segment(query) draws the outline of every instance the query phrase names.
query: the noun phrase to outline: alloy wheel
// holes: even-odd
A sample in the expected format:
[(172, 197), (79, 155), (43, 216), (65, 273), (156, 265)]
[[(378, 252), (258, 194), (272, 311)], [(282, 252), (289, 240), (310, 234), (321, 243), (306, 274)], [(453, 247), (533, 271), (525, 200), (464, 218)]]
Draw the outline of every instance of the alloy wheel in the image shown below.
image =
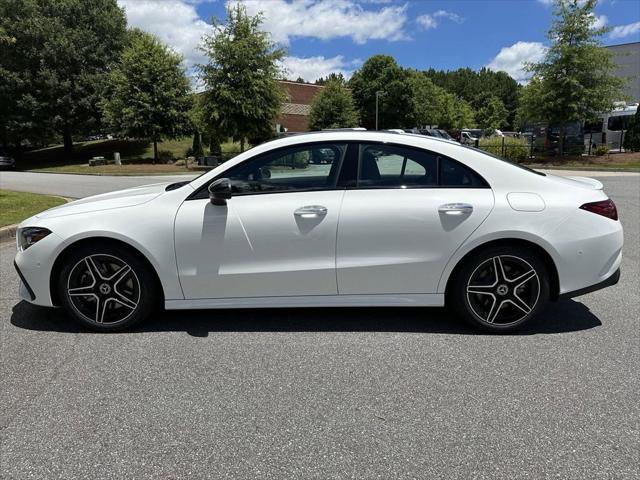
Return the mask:
[(67, 287), (67, 292), (71, 305), (81, 316), (90, 321), (101, 324), (115, 324), (125, 321), (136, 309), (140, 301), (141, 292), (139, 280), (134, 270), (123, 260), (115, 256), (103, 254), (95, 254), (83, 258), (72, 268), (68, 278)]
[(520, 257), (509, 255), (499, 255), (487, 259), (476, 268), (469, 278), (466, 288), (467, 299), (472, 312), (483, 321), (489, 324), (505, 326), (517, 323), (528, 315), (536, 307), (540, 294), (540, 280), (536, 271), (529, 263)]

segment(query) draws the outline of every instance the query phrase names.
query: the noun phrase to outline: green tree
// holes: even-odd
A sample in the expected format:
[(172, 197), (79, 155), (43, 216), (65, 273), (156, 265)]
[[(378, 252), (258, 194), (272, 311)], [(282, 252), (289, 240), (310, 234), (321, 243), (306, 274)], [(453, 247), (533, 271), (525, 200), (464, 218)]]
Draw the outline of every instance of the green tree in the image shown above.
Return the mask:
[(476, 118), (478, 126), (486, 131), (492, 132), (496, 129), (501, 129), (505, 127), (507, 123), (508, 112), (501, 100), (497, 96), (490, 95), (485, 100), (482, 107), (477, 111)]
[(379, 99), (379, 128), (393, 128), (406, 127), (411, 120), (407, 117), (411, 111), (411, 88), (408, 81), (408, 73), (399, 66), (393, 57), (385, 55), (376, 55), (369, 58), (359, 70), (355, 72), (349, 81), (349, 85), (363, 126), (369, 129), (375, 128), (376, 92), (381, 92)]
[(454, 94), (446, 92), (444, 96), (442, 106), (442, 113), (438, 123), (439, 127), (445, 129), (454, 129), (471, 128), (475, 127), (474, 111), (469, 103), (457, 97)]
[(351, 92), (345, 85), (343, 81), (335, 80), (331, 80), (326, 83), (324, 88), (314, 97), (311, 107), (309, 122), (309, 128), (312, 130), (320, 130), (328, 128), (341, 128), (356, 127), (358, 124), (358, 117)]
[(182, 57), (169, 49), (155, 37), (144, 32), (136, 30), (130, 36), (130, 43), (124, 51), (120, 63), (109, 75), (109, 85), (110, 95), (103, 105), (106, 118), (116, 131), (125, 136), (151, 139), (154, 147), (154, 160), (158, 160), (157, 143), (163, 139), (172, 139), (181, 137), (192, 130), (189, 115), (191, 106), (190, 85), (182, 66)]
[(22, 139), (48, 135), (51, 130), (59, 132), (63, 137), (66, 154), (71, 154), (73, 135), (99, 127), (100, 115), (98, 106), (104, 84), (105, 75), (117, 60), (124, 45), (126, 34), (126, 22), (124, 13), (114, 0), (3, 0), (0, 4), (0, 35), (2, 44), (0, 51), (0, 128), (18, 144)]
[(625, 132), (624, 145), (625, 150), (636, 151), (640, 151), (640, 107), (634, 116), (630, 120), (627, 131)]
[(533, 112), (541, 116), (544, 121), (560, 126), (560, 153), (563, 154), (563, 143), (566, 123), (579, 122), (594, 118), (597, 113), (611, 110), (614, 106), (614, 101), (622, 99), (621, 88), (625, 81), (612, 75), (614, 64), (611, 58), (611, 53), (602, 47), (599, 38), (609, 30), (605, 28), (595, 28), (596, 18), (593, 12), (597, 0), (556, 0), (554, 13), (556, 17), (548, 34), (551, 44), (543, 61), (529, 66), (538, 82), (539, 96), (530, 99), (536, 104), (532, 106)]
[(487, 96), (496, 96), (501, 100), (508, 112), (506, 127), (513, 128), (519, 101), (519, 94), (522, 87), (504, 71), (496, 72), (486, 68), (474, 71), (469, 68), (462, 68), (451, 71), (441, 71), (430, 69), (424, 72), (435, 84), (469, 103), (477, 110), (482, 107)]
[(268, 138), (274, 135), (273, 121), (279, 114), (284, 97), (284, 93), (277, 82), (282, 73), (279, 64), (285, 53), (282, 49), (276, 47), (267, 33), (260, 29), (263, 19), (261, 15), (252, 16), (248, 15), (244, 6), (239, 3), (227, 9), (227, 20), (225, 24), (213, 19), (215, 33), (204, 36), (202, 49), (209, 59), (208, 64), (199, 66), (200, 74), (206, 90), (204, 94), (207, 120), (213, 130), (225, 136), (240, 139), (243, 150), (245, 139), (257, 139)]
[(439, 125), (443, 123), (445, 95), (445, 90), (437, 86), (425, 74), (411, 69), (408, 73), (409, 84), (411, 93), (411, 104), (409, 118), (409, 125), (413, 127), (420, 127), (430, 125)]
[(314, 83), (317, 85), (324, 85), (331, 81), (337, 81), (341, 83), (346, 84), (346, 80), (344, 76), (341, 72), (336, 73), (332, 71), (326, 78), (322, 77), (318, 78)]

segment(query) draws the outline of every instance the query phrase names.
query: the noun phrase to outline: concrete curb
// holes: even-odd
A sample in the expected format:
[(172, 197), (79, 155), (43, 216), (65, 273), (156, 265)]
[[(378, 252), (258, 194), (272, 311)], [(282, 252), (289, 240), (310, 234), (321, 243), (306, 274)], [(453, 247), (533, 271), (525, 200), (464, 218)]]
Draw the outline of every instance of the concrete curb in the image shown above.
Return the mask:
[(0, 228), (0, 243), (7, 243), (14, 240), (16, 235), (17, 224), (11, 225)]

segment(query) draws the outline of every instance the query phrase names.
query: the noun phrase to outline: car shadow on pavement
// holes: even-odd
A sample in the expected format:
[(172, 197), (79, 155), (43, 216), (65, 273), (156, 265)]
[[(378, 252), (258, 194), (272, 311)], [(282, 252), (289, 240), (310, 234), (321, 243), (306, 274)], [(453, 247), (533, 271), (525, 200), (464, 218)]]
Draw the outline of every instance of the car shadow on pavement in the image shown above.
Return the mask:
[[(479, 333), (456, 318), (447, 308), (406, 308), (308, 308), (286, 309), (240, 309), (181, 311), (164, 311), (126, 333), (177, 331), (198, 337), (205, 337), (211, 332), (367, 332), (373, 331), (390, 332), (462, 334), (466, 335)], [(551, 304), (530, 324), (515, 334), (521, 335), (565, 333), (590, 329), (601, 325), (600, 320), (583, 304), (570, 299)], [(23, 301), (13, 307), (11, 322), (14, 326), (28, 330), (47, 331), (66, 333), (92, 333), (79, 326), (66, 316), (63, 310), (38, 307)]]

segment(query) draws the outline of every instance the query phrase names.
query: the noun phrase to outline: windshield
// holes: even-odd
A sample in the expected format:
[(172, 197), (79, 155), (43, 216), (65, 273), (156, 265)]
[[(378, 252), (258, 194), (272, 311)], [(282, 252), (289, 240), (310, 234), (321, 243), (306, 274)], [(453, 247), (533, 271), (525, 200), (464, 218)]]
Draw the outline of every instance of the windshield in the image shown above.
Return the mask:
[(523, 165), (504, 158), (493, 154), (481, 149), (473, 147), (466, 145), (461, 145), (462, 147), (476, 151), (491, 157), (498, 160), (527, 171), (541, 176), (546, 176), (546, 174)]

